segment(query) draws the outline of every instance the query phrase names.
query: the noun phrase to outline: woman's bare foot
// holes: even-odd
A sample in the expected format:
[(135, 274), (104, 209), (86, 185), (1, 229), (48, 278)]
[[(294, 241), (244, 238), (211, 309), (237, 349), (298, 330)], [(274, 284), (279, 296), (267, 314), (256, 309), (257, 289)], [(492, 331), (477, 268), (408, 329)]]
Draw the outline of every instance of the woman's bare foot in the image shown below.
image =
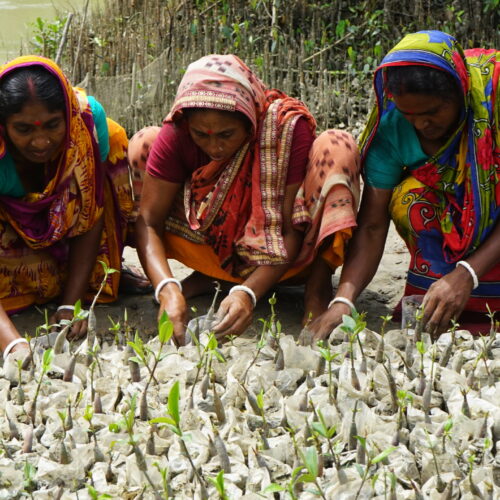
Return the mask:
[(201, 295), (213, 293), (215, 292), (215, 282), (219, 281), (222, 290), (227, 290), (234, 284), (229, 282), (217, 280), (198, 271), (193, 271), (191, 274), (182, 280), (183, 293), (186, 299), (189, 299)]

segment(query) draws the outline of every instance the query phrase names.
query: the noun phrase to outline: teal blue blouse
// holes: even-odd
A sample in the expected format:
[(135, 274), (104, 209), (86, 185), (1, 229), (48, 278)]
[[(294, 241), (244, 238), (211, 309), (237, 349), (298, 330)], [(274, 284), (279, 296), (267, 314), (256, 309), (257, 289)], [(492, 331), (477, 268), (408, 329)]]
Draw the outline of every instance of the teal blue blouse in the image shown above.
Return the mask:
[[(23, 197), (26, 193), (16, 169), (12, 156), (7, 151), (5, 155), (0, 161), (0, 195), (5, 195), (15, 197)], [(100, 153), (101, 161), (105, 161), (109, 153), (109, 138), (105, 112), (101, 104), (92, 96), (88, 96), (88, 100), (93, 116), (97, 134), (97, 139)]]
[(426, 163), (429, 156), (423, 152), (414, 127), (396, 108), (383, 115), (375, 135), (370, 145), (364, 162), (365, 180), (366, 184), (373, 187), (384, 189), (392, 189), (398, 185), (409, 172)]

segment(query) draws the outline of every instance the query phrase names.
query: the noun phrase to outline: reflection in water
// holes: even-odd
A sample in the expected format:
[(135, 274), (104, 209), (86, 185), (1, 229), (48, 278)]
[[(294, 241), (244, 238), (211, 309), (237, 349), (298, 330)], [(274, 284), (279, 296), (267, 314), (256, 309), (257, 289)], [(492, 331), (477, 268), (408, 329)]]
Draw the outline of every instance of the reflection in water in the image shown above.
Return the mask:
[[(58, 13), (63, 17), (68, 12), (75, 12), (84, 8), (86, 0), (0, 0), (0, 64), (21, 54), (21, 44), (24, 42), (25, 46), (24, 52), (26, 53), (27, 47), (27, 41), (30, 36), (30, 32), (29, 25), (36, 21), (37, 16), (47, 20), (53, 20)], [(97, 3), (96, 0), (91, 0), (91, 5)]]

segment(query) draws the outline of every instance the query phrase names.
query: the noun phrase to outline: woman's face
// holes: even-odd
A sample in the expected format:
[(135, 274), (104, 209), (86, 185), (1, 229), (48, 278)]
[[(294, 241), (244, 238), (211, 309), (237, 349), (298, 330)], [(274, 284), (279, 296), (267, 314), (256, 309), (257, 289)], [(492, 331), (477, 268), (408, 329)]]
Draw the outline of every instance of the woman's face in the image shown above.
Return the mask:
[(219, 161), (225, 161), (231, 159), (233, 156), (250, 137), (246, 125), (238, 116), (207, 109), (194, 112), (188, 116), (187, 120), (190, 134), (195, 144), (203, 150), (212, 160)]
[(394, 96), (393, 99), (397, 108), (403, 115), (415, 128), (419, 137), (425, 139), (432, 141), (436, 141), (448, 138), (458, 125), (462, 104), (462, 100), (460, 96), (452, 96), (446, 100), (438, 96), (419, 94), (406, 93), (399, 96)]
[(34, 163), (45, 163), (53, 159), (59, 152), (65, 140), (66, 134), (66, 125), (65, 114), (63, 110), (55, 111), (50, 111), (41, 101), (29, 101), (22, 109), (19, 113), (13, 114), (7, 118), (5, 126), (7, 135), (19, 154), (25, 159)]

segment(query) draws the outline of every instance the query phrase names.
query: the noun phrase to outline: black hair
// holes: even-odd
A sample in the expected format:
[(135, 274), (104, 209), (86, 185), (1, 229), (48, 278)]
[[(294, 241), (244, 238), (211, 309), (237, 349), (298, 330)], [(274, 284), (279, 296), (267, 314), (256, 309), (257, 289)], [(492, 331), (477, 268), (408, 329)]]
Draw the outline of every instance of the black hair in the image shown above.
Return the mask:
[(448, 72), (425, 66), (419, 65), (410, 65), (408, 66), (391, 66), (386, 68), (386, 76), (385, 89), (393, 95), (400, 96), (407, 93), (418, 94), (425, 94), (439, 97), (445, 100), (452, 100), (461, 94), (461, 90), (458, 81)]
[(198, 112), (209, 111), (216, 111), (227, 116), (237, 119), (243, 123), (247, 132), (250, 133), (252, 130), (252, 124), (249, 118), (243, 113), (239, 111), (215, 110), (211, 108), (204, 108), (191, 107), (187, 108), (183, 108), (182, 110), (184, 118), (188, 119), (194, 114)]
[(61, 85), (57, 77), (42, 67), (37, 66), (16, 69), (6, 75), (0, 82), (0, 123), (5, 124), (6, 119), (13, 114), (20, 112), (27, 102), (36, 100), (41, 102), (52, 112), (61, 110), (65, 111), (66, 107), (65, 96)]

